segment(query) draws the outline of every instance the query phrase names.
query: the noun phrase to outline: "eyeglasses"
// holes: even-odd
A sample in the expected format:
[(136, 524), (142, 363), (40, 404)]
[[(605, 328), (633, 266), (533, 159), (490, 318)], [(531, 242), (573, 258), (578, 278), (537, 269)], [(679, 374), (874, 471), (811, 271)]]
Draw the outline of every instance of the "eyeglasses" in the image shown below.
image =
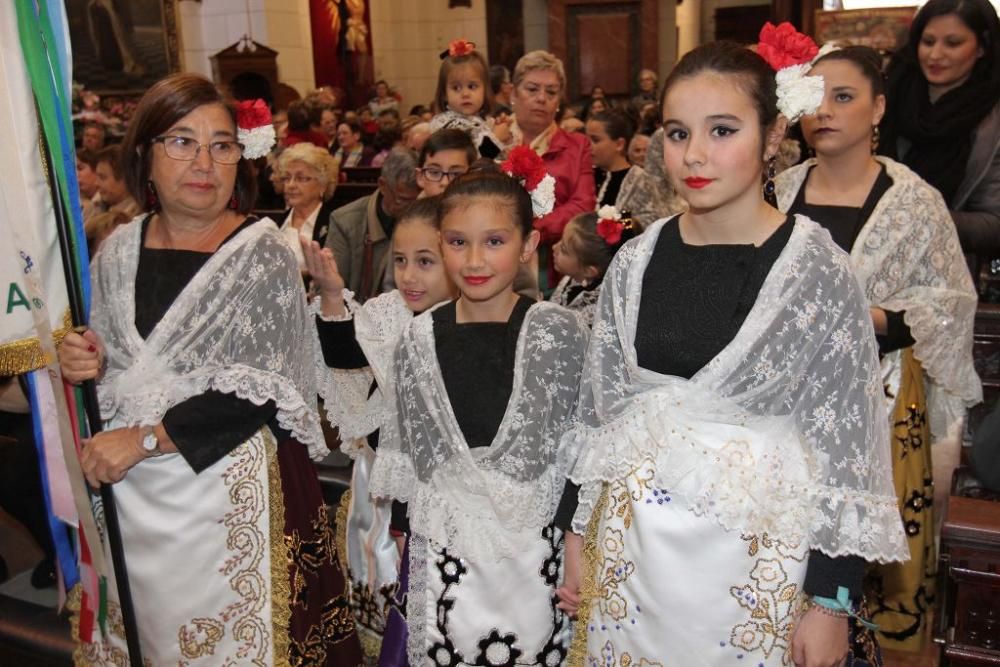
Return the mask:
[(303, 174), (292, 174), (288, 175), (284, 175), (280, 177), (280, 181), (285, 184), (292, 183), (307, 184), (316, 180), (316, 177)]
[(449, 181), (453, 181), (462, 175), (466, 173), (467, 170), (461, 170), (445, 171), (436, 167), (418, 168), (418, 170), (430, 181), (438, 182), (447, 177)]
[(194, 161), (203, 147), (208, 149), (210, 156), (214, 162), (227, 165), (236, 164), (241, 159), (244, 146), (236, 141), (218, 141), (207, 144), (201, 144), (192, 138), (174, 135), (164, 135), (152, 139), (153, 143), (161, 143), (167, 156), (172, 159), (183, 161)]

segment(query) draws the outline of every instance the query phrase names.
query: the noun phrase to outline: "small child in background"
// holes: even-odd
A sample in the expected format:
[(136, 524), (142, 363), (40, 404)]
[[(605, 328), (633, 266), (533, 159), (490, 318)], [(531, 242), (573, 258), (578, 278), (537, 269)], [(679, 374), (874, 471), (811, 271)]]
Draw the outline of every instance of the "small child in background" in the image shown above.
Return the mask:
[(639, 233), (640, 229), (629, 216), (624, 216), (611, 206), (605, 206), (597, 213), (586, 213), (578, 215), (568, 223), (559, 242), (553, 246), (554, 267), (563, 276), (550, 297), (550, 301), (577, 312), (582, 322), (589, 328), (592, 324), (604, 274), (618, 250), (627, 241)]
[(421, 197), (435, 196), (443, 193), (448, 184), (467, 172), (478, 157), (470, 135), (460, 129), (442, 129), (432, 134), (421, 149), (418, 162), (416, 181), (421, 191)]
[(493, 106), (493, 97), (486, 60), (475, 48), (475, 44), (463, 39), (452, 41), (449, 50), (441, 54), (442, 60), (435, 97), (435, 107), (438, 112), (431, 121), (432, 132), (449, 127), (467, 132), (482, 157), (493, 159), (499, 156), (512, 138), (509, 119), (504, 115), (497, 119), (489, 117)]

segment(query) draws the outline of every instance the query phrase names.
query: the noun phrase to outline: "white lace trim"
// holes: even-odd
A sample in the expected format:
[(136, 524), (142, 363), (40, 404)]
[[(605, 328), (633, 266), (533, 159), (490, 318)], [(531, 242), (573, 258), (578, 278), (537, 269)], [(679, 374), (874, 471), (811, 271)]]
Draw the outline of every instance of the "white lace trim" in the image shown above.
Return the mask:
[(259, 405), (275, 401), (278, 423), (307, 447), (312, 458), (320, 458), (327, 453), (315, 403), (318, 392), (333, 400), (328, 386), (317, 387), (322, 363), (315, 326), (309, 316), (295, 259), (271, 221), (265, 219), (244, 229), (220, 248), (203, 266), (175, 300), (145, 341), (135, 329), (135, 279), (140, 248), (142, 217), (138, 217), (110, 236), (95, 261), (92, 327), (103, 340), (107, 353), (108, 368), (98, 387), (103, 417), (130, 424), (154, 424), (175, 404), (211, 389), (235, 395)]
[(874, 335), (864, 299), (845, 254), (836, 249), (825, 230), (799, 215), (787, 244), (772, 267), (735, 339), (689, 380), (664, 375), (639, 367), (635, 343), (643, 276), (662, 228), (676, 220), (659, 222), (619, 251), (604, 279), (581, 386), (577, 424), (562, 439), (568, 456), (577, 458), (570, 477), (585, 486), (574, 522), (575, 530), (584, 529), (601, 483), (623, 479), (650, 457), (657, 465), (658, 485), (685, 496), (690, 505), (730, 528), (769, 533), (775, 539), (792, 541), (807, 534), (810, 546), (828, 553), (855, 553), (871, 560), (900, 560), (907, 555), (892, 482), (889, 442)]
[[(940, 194), (905, 166), (887, 158), (876, 157), (894, 183), (882, 197), (859, 233), (851, 253), (852, 263), (870, 305), (893, 311), (905, 311), (904, 318), (915, 341), (912, 351), (923, 367), (928, 386), (929, 422), (935, 441), (945, 437), (950, 427), (963, 417), (965, 409), (982, 401), (982, 386), (973, 364), (973, 327), (978, 300), (950, 214)], [(780, 208), (785, 211), (791, 206), (816, 160), (812, 159), (781, 174), (776, 180), (776, 192)]]
[(407, 652), (410, 665), (421, 665), (425, 663), (426, 655), (427, 599), (427, 559), (428, 545), (427, 540), (418, 535), (412, 534), (409, 537), (409, 564), (407, 598)]
[[(494, 562), (515, 556), (536, 541), (539, 531), (551, 522), (565, 485), (564, 468), (551, 467), (542, 478), (529, 482), (517, 482), (504, 473), (494, 470), (470, 471), (456, 460), (437, 469), (432, 483), (418, 481), (409, 458), (397, 452), (380, 452), (378, 472), (372, 476), (372, 487), (379, 486), (380, 494), (408, 503), (408, 520), (412, 532), (422, 535), (473, 562)], [(512, 525), (504, 525), (502, 517), (510, 517)]]
[(516, 555), (525, 539), (552, 520), (564, 483), (569, 459), (558, 440), (574, 409), (586, 332), (572, 313), (551, 303), (537, 303), (527, 311), (517, 344), (513, 387), (508, 406), (492, 445), (470, 450), (457, 424), (437, 362), (430, 311), (414, 319), (402, 336), (393, 370), (395, 385), (391, 409), (393, 415), (380, 433), (380, 444), (370, 483), (371, 494), (407, 501), (412, 529), (467, 558), (495, 561)]
[[(886, 563), (909, 558), (903, 531), (883, 529), (899, 521), (896, 496), (850, 489), (809, 478), (808, 465), (793, 426), (784, 418), (765, 426), (720, 428), (720, 424), (691, 425), (676, 418), (684, 400), (654, 399), (645, 402), (621, 418), (598, 429), (579, 429), (572, 432), (570, 447), (582, 453), (580, 469), (596, 469), (586, 458), (597, 451), (605, 452), (604, 475), (570, 476), (582, 487), (578, 509), (573, 521), (573, 530), (582, 534), (599, 498), (604, 476), (625, 477), (651, 459), (655, 462), (654, 486), (682, 498), (693, 513), (710, 518), (729, 530), (778, 536), (784, 541), (818, 545), (831, 556), (853, 554)], [(698, 438), (699, 431), (714, 432), (715, 438)]]

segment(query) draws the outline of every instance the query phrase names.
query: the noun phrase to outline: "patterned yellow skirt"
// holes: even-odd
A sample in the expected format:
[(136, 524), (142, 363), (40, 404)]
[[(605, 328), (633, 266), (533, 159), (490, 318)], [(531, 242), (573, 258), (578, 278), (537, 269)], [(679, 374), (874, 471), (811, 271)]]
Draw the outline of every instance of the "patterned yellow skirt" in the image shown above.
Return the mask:
[(894, 481), (900, 512), (904, 525), (911, 557), (909, 561), (902, 563), (880, 564), (872, 567), (866, 582), (866, 594), (875, 623), (880, 627), (879, 638), (883, 647), (900, 650), (920, 651), (924, 634), (923, 630), (933, 603), (937, 558), (934, 534), (935, 529), (933, 507), (934, 496), (930, 430), (927, 418), (923, 373), (920, 363), (913, 355), (911, 347), (899, 354), (898, 367), (889, 374), (886, 397), (895, 399), (891, 412), (892, 454)]

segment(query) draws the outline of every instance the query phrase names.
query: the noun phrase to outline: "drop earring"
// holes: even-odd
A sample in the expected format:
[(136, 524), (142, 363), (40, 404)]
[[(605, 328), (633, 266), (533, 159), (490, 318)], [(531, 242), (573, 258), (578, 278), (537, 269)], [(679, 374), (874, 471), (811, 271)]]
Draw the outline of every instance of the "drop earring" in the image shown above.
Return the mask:
[(876, 153), (879, 147), (880, 143), (880, 130), (878, 125), (874, 125), (873, 128), (871, 144), (871, 150), (872, 154)]
[(147, 180), (146, 187), (146, 209), (149, 211), (154, 211), (158, 209), (158, 197), (156, 193), (155, 186), (151, 180)]
[(775, 188), (774, 179), (776, 175), (776, 156), (772, 155), (767, 159), (766, 178), (763, 187), (764, 200), (776, 208), (777, 204), (775, 194)]

